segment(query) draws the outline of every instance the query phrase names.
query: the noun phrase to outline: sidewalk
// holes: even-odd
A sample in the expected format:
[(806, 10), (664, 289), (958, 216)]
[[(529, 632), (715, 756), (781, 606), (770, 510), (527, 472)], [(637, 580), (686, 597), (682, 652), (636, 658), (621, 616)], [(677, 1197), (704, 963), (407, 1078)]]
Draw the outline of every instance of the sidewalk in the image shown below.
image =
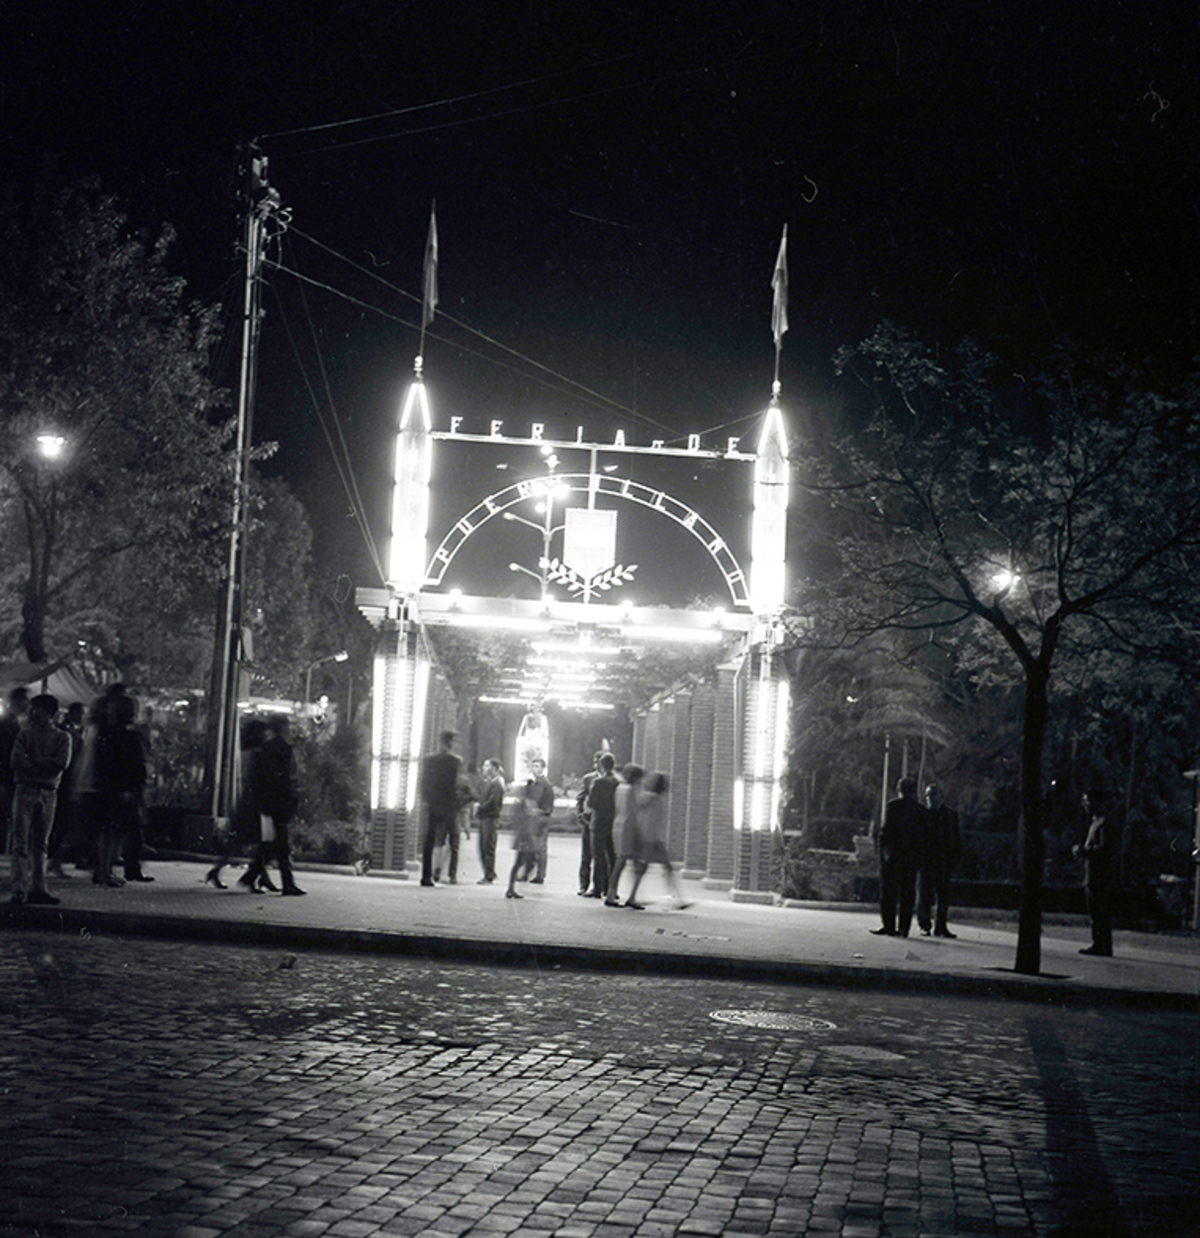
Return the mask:
[[(379, 952), (524, 966), (635, 970), (910, 991), (922, 990), (1076, 1004), (1109, 1004), (1195, 1011), (1200, 1007), (1200, 939), (1118, 931), (1112, 960), (1079, 955), (1090, 936), (1085, 918), (1060, 917), (1043, 925), (1041, 975), (1032, 978), (1013, 973), (1017, 925), (1007, 914), (965, 910), (950, 920), (956, 941), (914, 935), (907, 939), (874, 937), (879, 915), (874, 909), (802, 904), (779, 906), (734, 902), (728, 894), (685, 882), (690, 908), (673, 910), (653, 869), (643, 886), (647, 910), (612, 909), (576, 894), (577, 840), (552, 836), (548, 882), (543, 886), (520, 884), (521, 901), (504, 898), (505, 881), (478, 886), (478, 861), (468, 843), (460, 885), (423, 889), (414, 874), (354, 876), (347, 870), (300, 870), (307, 898), (244, 894), (235, 887), (241, 869), (225, 869), (225, 891), (202, 884), (207, 865), (194, 859), (153, 860), (146, 866), (155, 883), (111, 889), (94, 886), (85, 872), (50, 881), (59, 907), (22, 907), (0, 902), (0, 924), (10, 927), (190, 939), (290, 948)], [(506, 870), (510, 854), (503, 839), (498, 862)], [(7, 862), (1, 862), (0, 889), (7, 889)]]

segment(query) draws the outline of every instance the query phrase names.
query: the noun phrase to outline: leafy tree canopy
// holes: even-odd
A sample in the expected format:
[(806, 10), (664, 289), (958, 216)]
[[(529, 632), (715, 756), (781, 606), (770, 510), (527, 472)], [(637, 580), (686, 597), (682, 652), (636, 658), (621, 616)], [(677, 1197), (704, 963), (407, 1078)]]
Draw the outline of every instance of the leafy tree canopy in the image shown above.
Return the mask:
[(1042, 766), (1054, 674), (1080, 683), (1113, 679), (1139, 658), (1182, 659), (1195, 652), (1195, 630), (1185, 617), (1195, 611), (1200, 550), (1200, 400), (1196, 383), (1168, 393), (1150, 390), (1124, 365), (1078, 358), (1064, 349), (1037, 379), (1004, 378), (994, 360), (970, 343), (942, 357), (887, 323), (863, 343), (838, 355), (840, 369), (860, 376), (871, 399), (867, 425), (798, 465), (810, 488), (811, 513), (801, 554), (810, 571), (800, 590), (795, 638), (802, 643), (834, 645), (857, 642), (888, 630), (908, 639), (912, 651), (929, 642), (944, 647), (977, 679), (1019, 684), (1023, 693), (1021, 776), (1023, 884), (1017, 970), (1038, 970), (1040, 925), (1038, 901), (1046, 810)]
[[(20, 598), (20, 613), (0, 611), (0, 628), (10, 649), (20, 644), (31, 662), (71, 653), (89, 626), (102, 633), (128, 598), (112, 597), (107, 585), (130, 558), (147, 589), (140, 604), (167, 610), (184, 596), (196, 574), (214, 576), (220, 566), (213, 544), (228, 519), (227, 427), (216, 413), (224, 399), (206, 377), (215, 313), (183, 305), (184, 282), (170, 273), (167, 261), (173, 234), (168, 226), (151, 240), (135, 235), (115, 201), (92, 179), (69, 183), (50, 168), (33, 187), (9, 187), (0, 200), (0, 441), (0, 466), (9, 483), (4, 498), (14, 535), (3, 560), (9, 599)], [(51, 460), (38, 453), (38, 437), (60, 438), (61, 455)]]

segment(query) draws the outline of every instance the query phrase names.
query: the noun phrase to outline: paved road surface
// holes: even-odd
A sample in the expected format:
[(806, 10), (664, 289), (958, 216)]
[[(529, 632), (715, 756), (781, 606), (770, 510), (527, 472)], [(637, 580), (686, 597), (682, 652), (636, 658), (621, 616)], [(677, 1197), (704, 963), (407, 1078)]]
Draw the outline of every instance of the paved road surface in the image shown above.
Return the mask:
[(1200, 1021), (1193, 1014), (951, 996), (574, 970), (490, 967), (382, 956), (10, 929), (0, 934), (1, 1234), (14, 1237), (132, 1234), (149, 1238), (366, 1238), (390, 1234), (612, 1236), (809, 1234), (863, 1236), (1116, 1235), (1175, 1238), (1200, 1234)]

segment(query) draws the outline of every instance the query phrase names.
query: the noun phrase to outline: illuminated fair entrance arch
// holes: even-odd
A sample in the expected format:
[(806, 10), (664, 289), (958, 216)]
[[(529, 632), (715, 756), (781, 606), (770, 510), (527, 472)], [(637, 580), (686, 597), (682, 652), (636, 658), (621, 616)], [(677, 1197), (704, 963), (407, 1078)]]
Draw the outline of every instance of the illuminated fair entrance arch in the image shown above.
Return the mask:
[[(660, 513), (675, 522), (698, 540), (723, 576), (733, 605), (748, 608), (750, 604), (748, 581), (734, 554), (714, 527), (693, 509), (664, 491), (619, 476), (591, 473), (555, 474), (553, 481), (567, 492), (587, 495), (591, 499), (602, 496), (630, 502)], [(424, 582), (426, 587), (437, 588), (458, 551), (468, 539), (492, 519), (502, 516), (509, 509), (539, 495), (539, 481), (521, 480), (485, 498), (456, 522), (433, 553)]]
[[(536, 639), (566, 634), (581, 641), (597, 636), (636, 644), (663, 639), (713, 643), (723, 654), (714, 685), (683, 689), (663, 696), (635, 718), (633, 760), (672, 775), (669, 847), (684, 860), (685, 873), (748, 898), (769, 898), (770, 843), (779, 815), (789, 697), (787, 679), (776, 648), (785, 583), (789, 463), (783, 419), (776, 392), (763, 416), (755, 451), (742, 452), (738, 438), (713, 447), (690, 434), (684, 446), (628, 442), (621, 432), (610, 442), (586, 441), (582, 427), (573, 439), (548, 439), (543, 425), (533, 422), (525, 435), (505, 434), (502, 421), (490, 421), (487, 434), (463, 432), (463, 417), (452, 418), (449, 430), (434, 430), (420, 359), (399, 418), (387, 586), (357, 591), (358, 606), (381, 633), (375, 667), (371, 792), (373, 864), (400, 873), (417, 863), (419, 762), (439, 730), (454, 724), (454, 703), (423, 641), (423, 628), (440, 625), (478, 630), (503, 630)], [(588, 471), (549, 475), (559, 492), (587, 498), (585, 505), (563, 509), (608, 514), (595, 500), (622, 500), (657, 512), (700, 541), (724, 577), (732, 607), (715, 611), (622, 605), (588, 587), (590, 567), (581, 572), (555, 563), (583, 599), (571, 601), (552, 595), (548, 553), (541, 559), (541, 597), (536, 600), (471, 596), (441, 589), (447, 570), (464, 543), (490, 521), (536, 495), (547, 479), (519, 481), (476, 502), (444, 532), (429, 554), (430, 483), (434, 445), (470, 442), (543, 450), (546, 455), (586, 453)], [(719, 532), (701, 513), (663, 491), (597, 467), (601, 455), (706, 459), (753, 465), (751, 557), (748, 576)]]

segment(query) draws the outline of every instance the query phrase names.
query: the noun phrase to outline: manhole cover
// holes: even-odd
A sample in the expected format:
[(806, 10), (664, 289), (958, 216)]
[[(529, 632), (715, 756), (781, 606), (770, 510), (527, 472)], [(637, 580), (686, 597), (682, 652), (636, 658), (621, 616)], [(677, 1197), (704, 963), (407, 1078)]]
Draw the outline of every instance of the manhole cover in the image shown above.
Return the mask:
[(861, 1061), (900, 1061), (904, 1060), (902, 1055), (873, 1046), (861, 1045), (828, 1046), (824, 1051), (830, 1054)]
[(779, 1030), (817, 1031), (836, 1030), (836, 1024), (827, 1021), (806, 1016), (781, 1012), (742, 1010), (721, 1010), (710, 1013), (710, 1017), (716, 1021), (743, 1026)]

